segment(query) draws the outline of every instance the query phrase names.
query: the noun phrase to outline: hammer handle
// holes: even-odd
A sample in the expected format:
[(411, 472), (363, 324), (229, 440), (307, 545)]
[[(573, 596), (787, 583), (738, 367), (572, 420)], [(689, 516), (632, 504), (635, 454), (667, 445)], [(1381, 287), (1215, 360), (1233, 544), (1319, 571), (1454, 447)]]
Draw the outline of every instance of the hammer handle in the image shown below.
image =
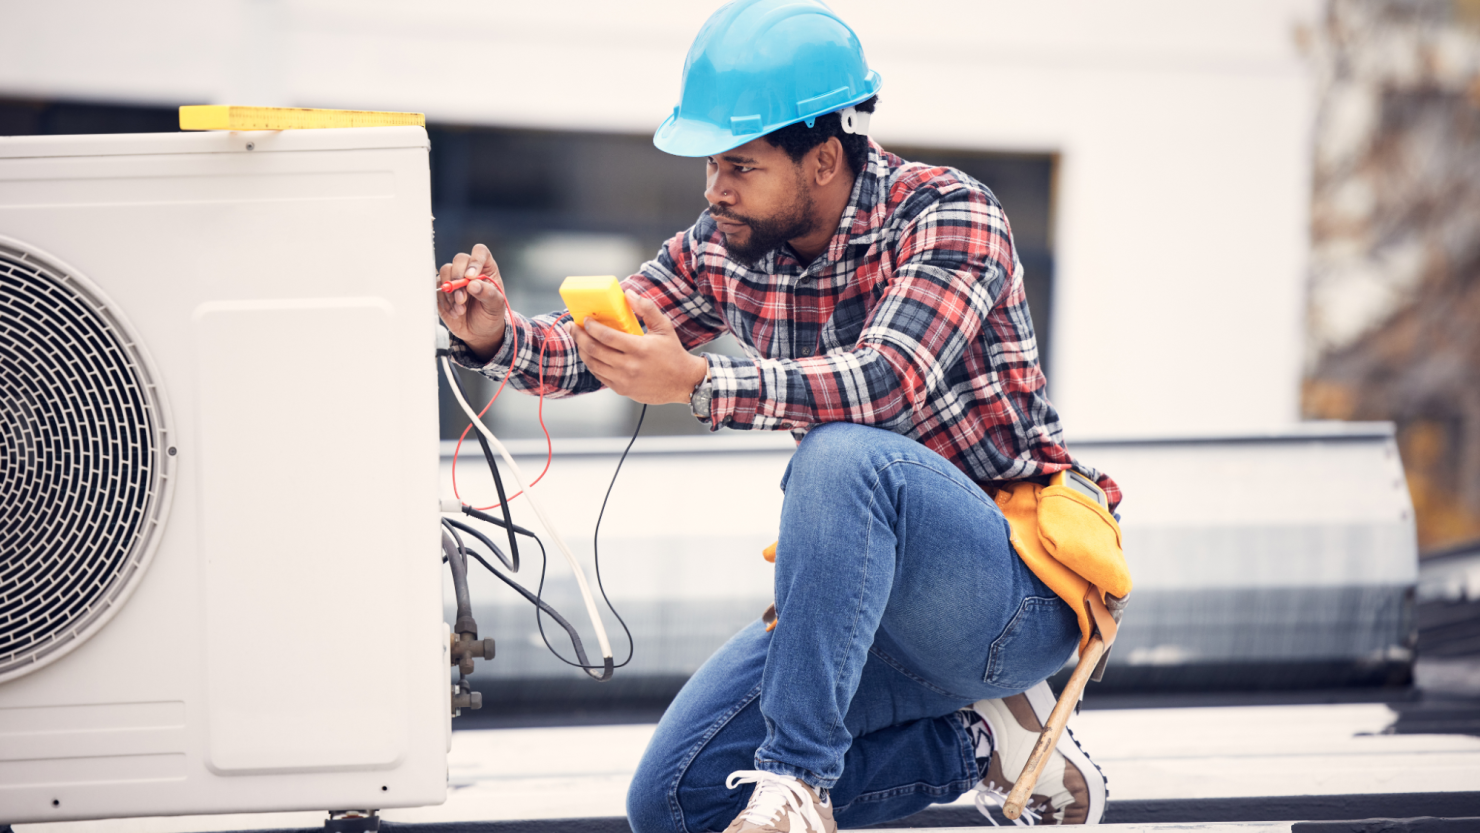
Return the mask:
[(1041, 732), (1039, 737), (1022, 772), (1015, 782), (1002, 811), (1008, 819), (1015, 820), (1021, 816), (1049, 755), (1055, 748), (1092, 673), (1106, 647), (1098, 633), (1091, 638)]

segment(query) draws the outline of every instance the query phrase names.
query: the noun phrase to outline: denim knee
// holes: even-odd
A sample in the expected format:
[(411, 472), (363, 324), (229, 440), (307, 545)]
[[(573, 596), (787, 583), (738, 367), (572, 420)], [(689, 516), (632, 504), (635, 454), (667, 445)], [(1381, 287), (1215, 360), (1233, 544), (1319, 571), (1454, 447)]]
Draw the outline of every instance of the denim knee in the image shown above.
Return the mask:
[(834, 481), (840, 476), (872, 470), (888, 457), (878, 456), (897, 444), (901, 450), (912, 451), (924, 449), (912, 440), (884, 429), (844, 422), (821, 424), (811, 429), (803, 439), (788, 465), (781, 484), (784, 491), (795, 473), (802, 472), (819, 475), (827, 482)]

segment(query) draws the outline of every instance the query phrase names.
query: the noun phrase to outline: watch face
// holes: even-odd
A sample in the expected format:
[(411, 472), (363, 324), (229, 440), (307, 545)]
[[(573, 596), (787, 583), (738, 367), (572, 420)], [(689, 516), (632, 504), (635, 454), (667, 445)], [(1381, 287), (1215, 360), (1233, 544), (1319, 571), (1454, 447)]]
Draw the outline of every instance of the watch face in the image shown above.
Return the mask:
[(709, 419), (712, 395), (712, 386), (707, 378), (697, 386), (691, 395), (690, 403), (692, 412), (698, 419)]

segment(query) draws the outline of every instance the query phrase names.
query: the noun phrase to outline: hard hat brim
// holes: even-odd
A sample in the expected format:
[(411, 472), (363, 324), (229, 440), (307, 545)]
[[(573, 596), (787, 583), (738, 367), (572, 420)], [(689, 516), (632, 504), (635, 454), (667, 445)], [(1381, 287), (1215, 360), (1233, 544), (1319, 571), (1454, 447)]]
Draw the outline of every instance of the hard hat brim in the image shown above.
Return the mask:
[(731, 130), (707, 121), (682, 117), (677, 107), (655, 132), (653, 142), (655, 147), (669, 154), (686, 157), (708, 157), (728, 151), (787, 126), (849, 107), (867, 100), (875, 95), (883, 85), (877, 73), (871, 72), (868, 79), (870, 83), (863, 93), (841, 104), (834, 104), (823, 110), (764, 127), (753, 132), (737, 136)]
[(658, 149), (670, 154), (685, 157), (708, 157), (736, 148), (764, 135), (761, 131), (736, 137), (731, 131), (708, 122), (680, 117), (675, 114), (666, 119), (654, 135), (653, 143)]

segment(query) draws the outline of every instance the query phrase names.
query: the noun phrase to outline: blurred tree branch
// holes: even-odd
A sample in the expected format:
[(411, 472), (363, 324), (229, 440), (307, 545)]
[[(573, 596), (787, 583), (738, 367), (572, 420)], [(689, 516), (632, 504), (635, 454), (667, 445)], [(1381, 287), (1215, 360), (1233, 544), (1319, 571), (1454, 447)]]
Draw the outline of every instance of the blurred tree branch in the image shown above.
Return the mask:
[(1315, 132), (1308, 354), (1303, 409), (1309, 418), (1395, 420), (1424, 551), (1480, 537), (1480, 0), (1331, 0), (1319, 30), (1302, 38), (1315, 63), (1319, 108)]

